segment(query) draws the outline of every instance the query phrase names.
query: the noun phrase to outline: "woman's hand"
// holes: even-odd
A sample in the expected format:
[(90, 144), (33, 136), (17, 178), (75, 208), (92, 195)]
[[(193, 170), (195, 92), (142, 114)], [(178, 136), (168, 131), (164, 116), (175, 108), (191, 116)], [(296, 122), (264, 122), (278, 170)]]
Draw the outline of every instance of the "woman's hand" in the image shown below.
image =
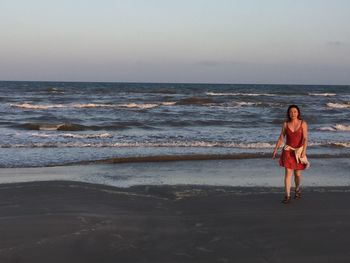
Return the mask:
[(300, 157), (303, 158), (305, 158), (306, 155), (304, 151), (302, 152)]
[(277, 153), (277, 149), (276, 148), (273, 152), (272, 157), (272, 159), (275, 159)]

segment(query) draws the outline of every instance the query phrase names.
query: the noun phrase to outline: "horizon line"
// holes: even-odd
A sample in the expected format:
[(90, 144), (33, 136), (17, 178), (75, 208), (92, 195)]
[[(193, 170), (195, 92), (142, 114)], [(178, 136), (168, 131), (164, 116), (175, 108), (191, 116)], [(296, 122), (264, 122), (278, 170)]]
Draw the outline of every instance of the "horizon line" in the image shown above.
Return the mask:
[(59, 80), (0, 80), (0, 82), (46, 82), (51, 83), (55, 82), (66, 83), (112, 83), (139, 84), (188, 84), (211, 85), (277, 85), (286, 85), (309, 86), (350, 86), (350, 84), (313, 84), (293, 83), (240, 83), (220, 82), (222, 83), (216, 82), (172, 82), (150, 81), (143, 81), (145, 82), (139, 81), (92, 81), (70, 80), (63, 80), (65, 81)]

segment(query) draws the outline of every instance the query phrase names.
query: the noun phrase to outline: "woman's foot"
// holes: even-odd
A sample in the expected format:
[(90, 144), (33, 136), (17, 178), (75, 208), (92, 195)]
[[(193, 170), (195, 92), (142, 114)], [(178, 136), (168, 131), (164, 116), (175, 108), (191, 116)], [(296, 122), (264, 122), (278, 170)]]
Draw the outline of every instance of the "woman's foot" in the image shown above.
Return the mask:
[(294, 199), (300, 199), (301, 197), (301, 190), (300, 189), (296, 189), (295, 192)]
[(282, 201), (283, 204), (287, 204), (291, 202), (291, 197), (289, 196), (285, 196), (283, 200)]

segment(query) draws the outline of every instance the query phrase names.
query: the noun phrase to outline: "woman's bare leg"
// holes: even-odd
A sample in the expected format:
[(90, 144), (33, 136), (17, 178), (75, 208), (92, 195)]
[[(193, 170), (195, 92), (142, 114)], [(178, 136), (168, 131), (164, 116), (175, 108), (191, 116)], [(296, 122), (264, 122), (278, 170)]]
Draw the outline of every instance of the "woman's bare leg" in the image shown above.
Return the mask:
[(292, 174), (293, 170), (291, 169), (285, 168), (285, 177), (284, 181), (285, 185), (285, 195), (289, 197), (290, 197), (291, 182)]
[(300, 190), (302, 175), (301, 170), (294, 170), (294, 174), (295, 188), (296, 192), (298, 190)]

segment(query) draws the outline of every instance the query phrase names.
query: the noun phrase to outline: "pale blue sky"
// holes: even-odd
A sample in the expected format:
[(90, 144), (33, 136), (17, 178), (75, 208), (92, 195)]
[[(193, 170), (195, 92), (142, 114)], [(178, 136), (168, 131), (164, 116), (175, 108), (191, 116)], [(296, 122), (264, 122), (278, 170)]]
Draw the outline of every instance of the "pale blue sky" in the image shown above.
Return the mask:
[(132, 0), (126, 1), (110, 0), (0, 0), (0, 80), (114, 81), (153, 82), (199, 82), (222, 83), (286, 83), (309, 84), (350, 84), (350, 1), (346, 0), (178, 0)]

